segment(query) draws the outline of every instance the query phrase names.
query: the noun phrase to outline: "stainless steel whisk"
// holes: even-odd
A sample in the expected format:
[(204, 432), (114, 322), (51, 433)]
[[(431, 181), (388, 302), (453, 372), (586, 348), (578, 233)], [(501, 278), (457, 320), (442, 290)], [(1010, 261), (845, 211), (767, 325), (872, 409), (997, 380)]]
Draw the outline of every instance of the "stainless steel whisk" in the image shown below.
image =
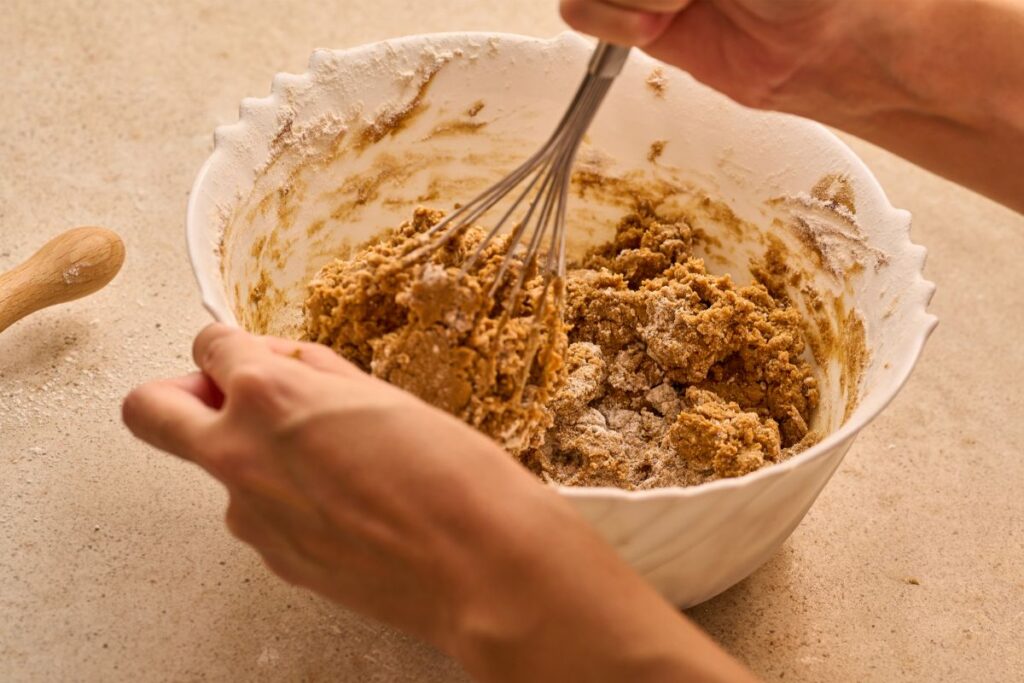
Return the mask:
[(537, 152), (504, 178), (446, 217), (421, 236), (424, 240), (437, 238), (411, 252), (406, 258), (413, 262), (442, 247), (465, 231), (528, 178), (528, 182), (498, 222), (491, 228), (463, 268), (469, 272), (476, 264), (480, 255), (523, 203), (532, 196), (524, 216), (514, 230), (506, 259), (493, 287), (492, 295), (497, 288), (524, 236), (534, 226), (523, 265), (534, 263), (540, 250), (542, 239), (549, 225), (554, 224), (544, 270), (546, 278), (564, 275), (565, 263), (565, 210), (572, 165), (581, 142), (616, 76), (620, 73), (631, 49), (600, 42), (595, 48), (583, 80), (565, 114), (548, 140)]
[[(538, 302), (534, 307), (534, 325), (540, 327), (547, 311), (548, 294), (554, 282), (559, 284), (565, 275), (565, 213), (573, 162), (580, 144), (616, 76), (621, 72), (630, 49), (601, 42), (596, 46), (583, 79), (570, 105), (552, 135), (539, 150), (503, 179), (446, 217), (422, 235), (414, 248), (402, 259), (405, 264), (421, 262), (459, 236), (520, 186), (521, 190), (501, 217), (490, 229), (463, 266), (462, 273), (469, 273), (478, 263), (481, 255), (517, 211), (525, 204), (525, 213), (512, 231), (508, 248), (488, 295), (494, 297), (513, 263), (521, 262), (519, 275), (507, 298), (503, 313), (503, 320), (514, 315), (519, 306), (521, 290), (528, 277), (539, 270), (544, 280)], [(533, 339), (524, 367), (528, 372), (539, 343), (539, 335)], [(561, 287), (555, 287), (555, 306), (562, 307)], [(539, 260), (545, 235), (550, 232), (542, 264)], [(517, 391), (520, 397), (527, 380), (524, 376)], [(523, 248), (523, 239), (528, 233), (530, 238)]]

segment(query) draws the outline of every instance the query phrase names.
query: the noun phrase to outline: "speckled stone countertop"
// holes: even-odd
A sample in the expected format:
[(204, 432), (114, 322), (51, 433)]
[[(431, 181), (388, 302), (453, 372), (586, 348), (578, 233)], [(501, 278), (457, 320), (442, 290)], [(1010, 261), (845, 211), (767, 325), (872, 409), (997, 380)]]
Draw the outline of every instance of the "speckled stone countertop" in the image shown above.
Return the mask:
[[(448, 0), (412, 5), (398, 0), (294, 2), (267, 1), (6, 0), (0, 27), (0, 64), (4, 65), (0, 151), (0, 271), (16, 265), (55, 233), (75, 225), (102, 224), (123, 234), (129, 250), (125, 268), (110, 287), (89, 299), (36, 314), (0, 335), (0, 681), (106, 681), (263, 680), (464, 681), (457, 665), (425, 646), (276, 580), (221, 525), (225, 498), (220, 488), (196, 470), (135, 442), (119, 422), (119, 397), (146, 378), (187, 371), (191, 336), (206, 322), (187, 261), (182, 228), (187, 191), (210, 146), (214, 126), (235, 120), (241, 97), (267, 94), (272, 73), (302, 70), (313, 47), (344, 47), (409, 33), (472, 29), (551, 35), (562, 29), (553, 0)], [(689, 614), (768, 681), (1024, 681), (1024, 368), (1021, 260), (1024, 256), (1024, 219), (857, 140), (852, 142), (898, 205), (915, 213), (914, 240), (930, 248), (927, 275), (939, 285), (932, 309), (942, 320), (909, 384), (886, 412), (863, 433), (805, 521), (773, 560), (738, 586)]]

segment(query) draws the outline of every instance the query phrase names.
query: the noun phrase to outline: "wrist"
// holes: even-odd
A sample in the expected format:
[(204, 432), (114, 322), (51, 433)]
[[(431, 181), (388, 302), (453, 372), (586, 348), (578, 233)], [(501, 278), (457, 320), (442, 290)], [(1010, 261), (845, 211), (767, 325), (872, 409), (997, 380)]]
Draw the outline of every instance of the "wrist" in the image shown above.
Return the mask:
[(457, 660), (478, 680), (531, 680), (530, 672), (538, 666), (538, 650), (556, 620), (566, 625), (578, 615), (568, 606), (575, 589), (567, 577), (587, 570), (572, 560), (579, 551), (565, 546), (589, 535), (589, 528), (574, 532), (583, 521), (548, 489), (538, 485), (535, 490), (526, 489), (513, 496), (503, 496), (500, 503), (491, 500), (486, 514), (478, 516), (469, 554), (458, 563), (459, 587), (454, 601), (453, 618), (444, 649)]
[(811, 118), (841, 128), (849, 128), (851, 124), (870, 119), (884, 111), (905, 111), (916, 106), (915, 81), (907, 76), (906, 49), (913, 40), (914, 23), (921, 20), (932, 0), (906, 0), (895, 3), (885, 0), (859, 0), (853, 3), (838, 3), (819, 24), (816, 47), (806, 52), (787, 80), (771, 92), (764, 107)]
[[(617, 625), (612, 613), (634, 592), (633, 585), (642, 583), (594, 533), (566, 502), (557, 498), (548, 488), (538, 486), (515, 493), (514, 500), (505, 499), (500, 507), (494, 506), (475, 534), (473, 555), (464, 562), (452, 628), (445, 648), (478, 681), (568, 680), (586, 668), (587, 660), (599, 656), (590, 649), (602, 639), (611, 639)], [(624, 642), (610, 651), (618, 655), (629, 644)], [(573, 666), (565, 673), (566, 662)]]
[(600, 681), (752, 680), (749, 674), (635, 574), (565, 501), (559, 499), (549, 489), (538, 486), (503, 502), (499, 512), (477, 533), (473, 557), (465, 563), (453, 625), (443, 646), (477, 681), (583, 680)]
[(877, 125), (889, 126), (893, 117), (921, 117), (983, 132), (1018, 115), (1024, 105), (1024, 67), (1018, 66), (1014, 75), (992, 65), (1013, 63), (1004, 50), (1020, 44), (1021, 10), (1002, 0), (863, 0), (842, 4), (842, 12), (834, 12), (822, 34), (822, 45), (773, 93), (768, 108), (813, 118), (833, 126), (869, 137)]

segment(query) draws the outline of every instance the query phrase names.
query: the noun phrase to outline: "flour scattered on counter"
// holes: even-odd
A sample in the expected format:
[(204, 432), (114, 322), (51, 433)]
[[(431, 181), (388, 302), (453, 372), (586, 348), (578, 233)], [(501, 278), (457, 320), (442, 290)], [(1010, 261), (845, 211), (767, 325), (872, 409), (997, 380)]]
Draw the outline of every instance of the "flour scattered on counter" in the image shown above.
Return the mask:
[(257, 659), (257, 665), (264, 666), (270, 665), (276, 662), (280, 659), (280, 655), (276, 649), (271, 647), (264, 647)]
[[(192, 370), (192, 363), (178, 347), (194, 333), (188, 329), (167, 330), (167, 343), (155, 345), (140, 342), (130, 330), (115, 342), (94, 331), (94, 323), (79, 322), (81, 330), (63, 334), (41, 333), (32, 335), (33, 345), (6, 355), (0, 366), (0, 444), (7, 430), (33, 430), (45, 426), (52, 429), (54, 416), (63, 412), (90, 414), (101, 420), (119, 421), (121, 400), (141, 379), (175, 376)], [(44, 455), (48, 452), (40, 445), (22, 449), (23, 457)], [(126, 373), (124, 368), (132, 368), (132, 373)]]

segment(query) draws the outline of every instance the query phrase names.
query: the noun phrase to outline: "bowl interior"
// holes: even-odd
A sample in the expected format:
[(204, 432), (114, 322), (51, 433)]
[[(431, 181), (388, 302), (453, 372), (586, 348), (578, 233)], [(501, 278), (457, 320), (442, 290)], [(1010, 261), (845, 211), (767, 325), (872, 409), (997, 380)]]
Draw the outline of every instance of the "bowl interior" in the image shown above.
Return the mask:
[[(549, 41), (502, 35), (452, 34), (409, 38), (346, 51), (317, 51), (306, 74), (277, 76), (270, 98), (243, 101), (240, 123), (218, 130), (216, 150), (197, 180), (189, 211), (189, 243), (206, 304), (216, 317), (261, 333), (299, 337), (306, 283), (328, 261), (408, 218), (418, 204), (445, 209), (471, 198), (518, 164), (544, 141), (563, 112), (581, 76), (591, 46), (571, 33)], [(893, 209), (869, 172), (839, 139), (818, 125), (792, 117), (748, 110), (635, 52), (610, 94), (580, 150), (568, 214), (570, 254), (606, 240), (638, 195), (660, 204), (663, 211), (682, 214), (712, 237), (702, 251), (710, 271), (745, 282), (771, 251), (788, 269), (787, 294), (807, 315), (823, 401), (812, 427), (825, 434), (859, 428), (890, 399), (908, 375), (933, 320), (924, 310), (932, 287), (921, 279), (924, 251), (908, 242), (909, 214)]]

